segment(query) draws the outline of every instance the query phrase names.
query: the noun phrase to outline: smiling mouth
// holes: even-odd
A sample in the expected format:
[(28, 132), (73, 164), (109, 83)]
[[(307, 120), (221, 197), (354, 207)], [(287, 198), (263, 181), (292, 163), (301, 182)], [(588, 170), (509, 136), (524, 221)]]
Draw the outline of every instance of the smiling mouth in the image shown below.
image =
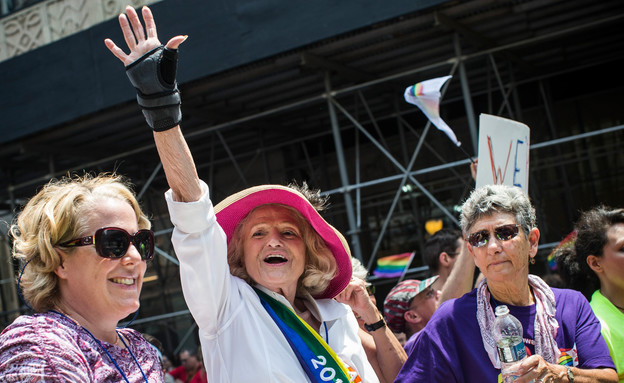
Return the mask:
[(114, 283), (129, 286), (133, 285), (135, 283), (135, 279), (131, 278), (111, 278), (110, 281)]
[(288, 262), (286, 261), (288, 260), (284, 257), (280, 255), (276, 254), (270, 254), (272, 255), (268, 255), (263, 261), (269, 264), (280, 264)]

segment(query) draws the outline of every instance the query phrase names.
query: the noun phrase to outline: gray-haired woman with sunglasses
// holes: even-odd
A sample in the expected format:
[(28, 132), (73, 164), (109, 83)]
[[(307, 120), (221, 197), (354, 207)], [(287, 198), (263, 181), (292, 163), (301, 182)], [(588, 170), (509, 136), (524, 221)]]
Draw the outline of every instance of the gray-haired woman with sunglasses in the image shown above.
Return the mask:
[[(600, 326), (586, 299), (576, 291), (550, 288), (539, 277), (529, 274), (529, 263), (534, 263), (540, 234), (536, 226), (535, 211), (526, 195), (519, 188), (499, 185), (488, 185), (475, 190), (462, 207), (461, 224), (468, 248), (485, 279), (472, 291), (459, 298), (443, 303), (433, 316), (419, 337), (396, 382), (478, 382), (511, 381), (520, 383), (531, 382), (617, 382), (617, 375), (606, 344), (600, 333)], [(523, 326), (523, 340), (528, 357), (515, 366), (514, 376), (501, 376), (501, 362), (492, 333), (495, 307), (505, 304)]]
[(83, 177), (66, 178), (51, 181), (28, 202), (11, 227), (13, 239), (13, 257), (21, 261), (18, 287), (25, 301), (33, 309), (34, 315), (21, 315), (0, 334), (0, 381), (91, 382), (163, 382), (163, 374), (156, 350), (135, 330), (116, 327), (118, 322), (139, 309), (139, 297), (146, 268), (146, 261), (154, 256), (154, 241), (149, 222), (139, 205), (128, 183), (119, 176), (102, 175), (95, 177), (87, 175)]

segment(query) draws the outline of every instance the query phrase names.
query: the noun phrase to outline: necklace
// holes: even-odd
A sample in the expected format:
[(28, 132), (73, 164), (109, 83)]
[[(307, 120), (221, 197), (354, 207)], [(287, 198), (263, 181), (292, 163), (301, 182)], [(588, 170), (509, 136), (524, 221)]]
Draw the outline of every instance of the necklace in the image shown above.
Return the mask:
[[(127, 383), (130, 383), (128, 378), (112, 356), (108, 351), (102, 344), (89, 330), (67, 315), (61, 312), (54, 310), (50, 310), (50, 311), (62, 316), (71, 321), (72, 321), (82, 328), (98, 345), (106, 354), (111, 361)], [(132, 357), (134, 361), (138, 367), (146, 383), (149, 383), (147, 378), (141, 366), (133, 353), (130, 348), (126, 343), (120, 333), (116, 329), (117, 338), (115, 342), (116, 347), (119, 339), (121, 341)]]

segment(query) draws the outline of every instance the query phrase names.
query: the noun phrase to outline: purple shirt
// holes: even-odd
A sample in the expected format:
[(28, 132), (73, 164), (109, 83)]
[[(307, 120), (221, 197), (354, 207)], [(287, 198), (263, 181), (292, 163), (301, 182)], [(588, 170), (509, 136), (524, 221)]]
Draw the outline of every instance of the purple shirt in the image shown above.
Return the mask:
[[(19, 382), (31, 381), (60, 382), (124, 382), (123, 377), (102, 348), (103, 346), (117, 363), (130, 382), (145, 382), (142, 373), (128, 350), (102, 341), (102, 347), (80, 326), (71, 320), (56, 313), (47, 312), (30, 316), (20, 316), (0, 334), (0, 381)], [(149, 382), (163, 382), (163, 374), (156, 351), (136, 330), (127, 329), (117, 329), (129, 341), (128, 345), (139, 363)]]
[[(476, 289), (458, 299), (450, 300), (442, 304), (419, 335), (413, 348), (395, 382), (499, 382), (500, 370), (493, 367), (488, 355), (484, 348), (476, 316)], [(561, 351), (560, 364), (588, 369), (601, 368), (614, 368), (607, 346), (600, 333), (600, 324), (583, 295), (576, 291), (552, 288), (556, 302), (556, 319), (560, 325), (555, 339)], [(523, 338), (534, 340), (535, 305), (527, 306), (508, 306), (511, 314), (517, 317), (523, 326)], [(534, 346), (527, 344), (527, 355), (534, 355)]]
[(403, 347), (407, 354), (408, 355), (411, 353), (414, 346), (419, 335), (422, 331), (422, 329), (417, 332), (413, 334), (410, 337), (406, 342)]

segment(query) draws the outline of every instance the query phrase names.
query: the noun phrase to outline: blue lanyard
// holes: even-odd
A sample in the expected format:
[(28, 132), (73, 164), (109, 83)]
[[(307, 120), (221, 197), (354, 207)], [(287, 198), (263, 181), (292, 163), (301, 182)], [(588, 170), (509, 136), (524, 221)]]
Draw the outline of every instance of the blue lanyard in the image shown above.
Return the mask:
[(325, 340), (328, 345), (329, 343), (329, 338), (327, 324), (326, 322), (323, 322), (323, 324), (325, 328), (326, 335), (326, 339)]
[[(94, 335), (87, 329), (76, 322), (87, 334), (91, 336), (91, 337), (99, 346), (106, 354), (122, 376), (127, 383), (130, 383), (127, 377), (119, 366), (116, 361), (108, 351)], [(146, 383), (149, 383), (147, 378), (138, 361), (129, 346), (128, 346), (119, 332), (115, 331), (117, 335), (124, 345), (129, 352), (139, 369)], [(75, 322), (75, 321), (68, 317), (64, 314), (54, 310), (49, 310), (66, 318), (71, 321)]]

